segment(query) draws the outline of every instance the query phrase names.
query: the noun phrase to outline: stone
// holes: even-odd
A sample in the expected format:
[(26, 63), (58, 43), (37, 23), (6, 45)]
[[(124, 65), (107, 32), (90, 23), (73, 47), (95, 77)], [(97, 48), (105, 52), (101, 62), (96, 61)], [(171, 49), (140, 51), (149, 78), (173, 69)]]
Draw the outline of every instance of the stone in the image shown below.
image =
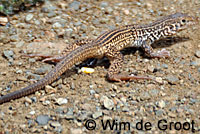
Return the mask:
[(171, 84), (176, 84), (179, 80), (179, 78), (173, 75), (168, 75), (166, 78), (167, 81)]
[(29, 14), (25, 17), (25, 21), (28, 22), (29, 22), (33, 19), (34, 15), (33, 14)]
[(113, 109), (114, 105), (114, 104), (113, 100), (108, 98), (107, 96), (104, 96), (100, 99), (104, 101), (103, 102), (104, 107), (108, 109), (109, 110)]
[(199, 50), (195, 52), (195, 56), (199, 58), (200, 58), (200, 50)]
[(14, 54), (12, 50), (5, 50), (4, 52), (3, 50), (3, 55), (8, 59), (12, 58)]
[(37, 115), (36, 121), (38, 124), (39, 125), (47, 125), (48, 122), (51, 118), (47, 115), (39, 115), (38, 117)]
[(81, 3), (77, 1), (73, 1), (73, 2), (69, 4), (69, 7), (74, 10), (78, 10), (80, 7), (80, 5)]
[(102, 116), (103, 115), (102, 111), (96, 111), (96, 112), (92, 114), (92, 116), (95, 120), (96, 119)]
[(67, 104), (68, 102), (69, 101), (65, 98), (58, 98), (57, 100), (56, 98), (56, 103), (59, 105)]
[(166, 105), (165, 101), (161, 100), (162, 101), (157, 102), (157, 106), (161, 108), (164, 108)]

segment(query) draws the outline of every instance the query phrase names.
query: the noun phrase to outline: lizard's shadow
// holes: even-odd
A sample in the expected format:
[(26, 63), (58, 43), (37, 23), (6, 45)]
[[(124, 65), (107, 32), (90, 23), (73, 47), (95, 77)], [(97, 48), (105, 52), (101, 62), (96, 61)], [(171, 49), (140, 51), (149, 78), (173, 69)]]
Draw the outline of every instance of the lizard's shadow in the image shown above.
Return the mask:
[[(182, 37), (176, 36), (178, 37), (170, 37), (164, 38), (154, 42), (151, 46), (154, 48), (152, 49), (161, 48), (166, 48), (171, 46), (177, 43), (184, 42), (189, 40), (189, 37)], [(132, 48), (127, 48), (123, 50), (122, 49), (122, 54), (125, 55), (133, 53), (133, 54), (138, 50), (142, 53), (140, 54), (144, 56), (144, 50), (143, 52), (142, 48), (138, 47), (140, 48), (130, 47)]]
[(190, 38), (188, 37), (182, 37), (179, 36), (175, 37), (169, 37), (162, 39), (159, 40), (152, 44), (152, 47), (155, 48), (160, 48), (169, 47), (177, 43), (185, 42), (186, 41), (190, 40)]

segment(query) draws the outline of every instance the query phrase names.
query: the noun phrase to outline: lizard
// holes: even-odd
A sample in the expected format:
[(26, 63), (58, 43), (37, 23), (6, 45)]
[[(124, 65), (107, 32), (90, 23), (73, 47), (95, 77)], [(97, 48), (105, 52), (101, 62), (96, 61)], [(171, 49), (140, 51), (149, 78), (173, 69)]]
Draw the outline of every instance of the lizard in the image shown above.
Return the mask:
[(95, 39), (91, 40), (83, 40), (78, 42), (73, 45), (71, 49), (67, 53), (62, 55), (58, 57), (47, 57), (47, 60), (53, 60), (58, 61), (54, 69), (53, 69), (48, 73), (40, 80), (37, 82), (19, 90), (12, 92), (0, 97), (0, 104), (19, 98), (26, 96), (35, 92), (42, 89), (46, 85), (50, 84), (54, 81), (67, 70), (71, 68), (75, 63), (84, 61), (89, 58), (101, 58), (105, 56), (110, 60), (110, 64), (107, 75), (108, 80), (113, 81), (120, 81), (125, 80), (130, 81), (134, 79), (151, 79), (148, 77), (144, 77), (124, 74), (120, 73), (120, 69), (123, 63), (123, 56), (119, 51), (123, 49), (129, 47), (141, 47), (144, 51), (145, 55), (151, 58), (156, 58), (168, 57), (170, 56), (168, 51), (164, 49), (160, 51), (154, 51), (151, 45), (157, 40), (175, 35), (178, 32), (188, 28), (189, 27), (198, 23), (198, 18), (184, 13), (176, 13), (163, 17), (151, 23), (147, 24), (137, 25), (137, 24), (122, 26), (116, 29), (110, 30), (102, 34)]

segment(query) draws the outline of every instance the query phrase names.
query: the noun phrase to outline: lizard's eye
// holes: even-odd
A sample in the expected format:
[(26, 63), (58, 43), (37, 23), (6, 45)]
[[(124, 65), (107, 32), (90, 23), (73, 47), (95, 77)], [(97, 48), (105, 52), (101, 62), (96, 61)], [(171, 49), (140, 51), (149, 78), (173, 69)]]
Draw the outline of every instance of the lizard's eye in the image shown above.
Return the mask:
[(186, 23), (186, 20), (184, 19), (180, 20), (183, 22), (181, 23)]
[(174, 27), (175, 26), (171, 25), (168, 27), (172, 30)]

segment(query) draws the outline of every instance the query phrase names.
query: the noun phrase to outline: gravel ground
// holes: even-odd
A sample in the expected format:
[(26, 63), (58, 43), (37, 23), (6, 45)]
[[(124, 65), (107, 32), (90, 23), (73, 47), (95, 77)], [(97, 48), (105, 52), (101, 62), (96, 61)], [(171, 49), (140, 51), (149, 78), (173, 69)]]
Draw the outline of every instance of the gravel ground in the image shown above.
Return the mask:
[[(196, 133), (200, 133), (200, 44), (200, 40), (199, 25), (178, 34), (175, 38), (164, 40), (158, 43), (168, 45), (166, 48), (171, 53), (171, 57), (167, 59), (147, 59), (141, 55), (139, 51), (131, 53), (124, 51), (125, 59), (122, 72), (134, 73), (140, 75), (156, 77), (157, 82), (147, 80), (143, 80), (128, 82), (110, 82), (106, 80), (105, 76), (107, 72), (108, 60), (100, 60), (98, 65), (94, 67), (95, 72), (91, 74), (87, 74), (79, 73), (80, 67), (78, 64), (66, 72), (56, 81), (45, 87), (45, 89), (28, 96), (0, 105), (0, 129), (1, 133), (45, 133), (49, 134), (58, 133), (71, 133), (75, 134), (88, 133), (123, 133), (127, 134), (132, 133), (192, 133), (194, 128)], [(21, 56), (25, 53), (36, 53), (54, 55), (58, 54), (69, 44), (80, 39), (93, 39), (109, 29), (128, 24), (142, 24), (151, 22), (162, 16), (171, 14), (177, 12), (183, 12), (195, 16), (200, 17), (200, 0), (166, 0), (161, 2), (157, 2), (152, 0), (139, 0), (135, 1), (127, 0), (122, 1), (118, 0), (98, 1), (87, 0), (77, 1), (70, 0), (66, 1), (60, 1), (47, 1), (42, 5), (35, 7), (25, 12), (21, 12), (10, 17), (12, 24), (10, 28), (4, 26), (0, 26), (0, 90), (2, 95), (18, 90), (42, 78), (55, 65), (42, 62), (37, 58), (29, 58)], [(92, 120), (96, 122), (96, 126), (95, 130), (88, 130), (85, 124), (89, 122), (89, 127), (94, 126)], [(115, 124), (114, 125), (106, 128), (106, 122)], [(168, 126), (166, 130), (162, 130), (167, 123)], [(161, 130), (157, 125), (160, 120)], [(124, 123), (126, 123), (124, 131)]]

